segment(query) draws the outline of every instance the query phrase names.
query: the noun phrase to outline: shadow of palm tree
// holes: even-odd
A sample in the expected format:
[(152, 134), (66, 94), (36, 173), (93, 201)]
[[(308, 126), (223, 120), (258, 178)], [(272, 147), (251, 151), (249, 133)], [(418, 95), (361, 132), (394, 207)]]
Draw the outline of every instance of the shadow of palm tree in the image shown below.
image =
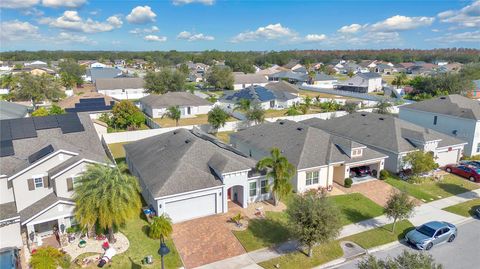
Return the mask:
[(460, 185), (449, 183), (438, 183), (438, 185), (441, 189), (450, 194), (455, 195), (467, 192), (471, 191), (470, 190)]
[(282, 223), (278, 221), (266, 218), (268, 219), (252, 219), (249, 223), (248, 228), (254, 236), (261, 239), (268, 244), (272, 245), (283, 242), (287, 241), (290, 236), (290, 232), (286, 224)]

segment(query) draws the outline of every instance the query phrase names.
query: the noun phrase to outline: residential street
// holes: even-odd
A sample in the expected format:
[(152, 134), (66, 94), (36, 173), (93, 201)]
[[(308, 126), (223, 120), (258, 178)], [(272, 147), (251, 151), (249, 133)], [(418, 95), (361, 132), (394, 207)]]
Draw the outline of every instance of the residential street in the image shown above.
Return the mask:
[[(477, 218), (473, 220), (470, 220), (459, 226), (459, 233), (457, 239), (452, 243), (447, 243), (433, 247), (429, 252), (437, 262), (442, 264), (447, 269), (478, 268), (480, 261), (479, 248), (480, 250), (480, 222)], [(401, 253), (404, 250), (417, 251), (406, 245), (401, 245), (390, 249), (374, 253), (373, 255), (380, 258), (384, 258), (389, 256), (394, 257)], [(362, 258), (353, 260), (336, 268), (345, 269), (352, 269), (357, 268), (356, 264)]]

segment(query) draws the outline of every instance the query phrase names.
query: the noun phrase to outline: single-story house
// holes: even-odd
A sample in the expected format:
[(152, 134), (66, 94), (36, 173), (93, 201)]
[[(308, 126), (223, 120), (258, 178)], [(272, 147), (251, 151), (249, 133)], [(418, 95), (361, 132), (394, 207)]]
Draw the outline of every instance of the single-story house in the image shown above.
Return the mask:
[(195, 117), (197, 115), (206, 114), (213, 108), (213, 104), (206, 100), (193, 94), (186, 92), (168, 92), (161, 95), (151, 94), (139, 99), (139, 103), (141, 110), (149, 116), (153, 118), (160, 118), (167, 112), (168, 108), (174, 106), (178, 106), (181, 112), (181, 118)]
[(323, 73), (316, 73), (311, 82), (312, 86), (319, 87), (317, 88), (333, 89), (336, 84), (337, 84), (338, 80), (334, 77), (327, 75)]
[(384, 154), (389, 156), (385, 163), (385, 169), (395, 173), (401, 171), (406, 165), (403, 161), (403, 157), (409, 153), (419, 150), (427, 152), (432, 152), (437, 163), (441, 166), (458, 162), (463, 153), (463, 149), (466, 142), (433, 130), (405, 121), (394, 116), (374, 113), (361, 112), (327, 120), (323, 120), (316, 118), (309, 119), (301, 122), (308, 125), (325, 131), (329, 133), (355, 141)]
[(238, 73), (234, 73), (234, 90), (237, 90), (256, 85), (260, 86), (264, 86), (269, 82), (267, 76), (259, 74), (250, 74)]
[[(300, 193), (311, 189), (332, 188), (334, 181), (343, 185), (346, 178), (352, 177), (354, 183), (359, 183), (367, 179), (374, 179), (383, 168), (387, 156), (360, 143), (338, 136), (332, 135), (322, 130), (297, 122), (286, 120), (279, 120), (275, 122), (266, 122), (235, 133), (230, 134), (230, 143), (240, 152), (258, 161), (269, 155), (272, 148), (278, 148), (281, 152), (296, 169), (296, 173), (292, 180), (293, 190)], [(372, 171), (372, 177), (358, 177), (352, 176), (351, 169), (361, 166), (369, 166)]]
[(381, 75), (371, 72), (366, 73), (358, 73), (350, 79), (338, 83), (335, 88), (339, 90), (350, 91), (364, 93), (368, 93), (377, 91), (381, 91), (383, 87), (382, 84), (382, 79)]
[(238, 102), (243, 99), (250, 100), (252, 105), (259, 105), (263, 109), (284, 109), (292, 106), (297, 103), (298, 103), (302, 100), (298, 95), (292, 94), (286, 91), (276, 90), (272, 90), (265, 87), (257, 86), (251, 86), (241, 90), (231, 91), (226, 91), (222, 97), (218, 101), (220, 106), (228, 110), (233, 109)]
[(284, 80), (290, 82), (290, 83), (300, 85), (304, 83), (308, 82), (308, 75), (303, 73), (296, 72), (290, 71), (283, 71), (268, 75), (269, 82), (270, 81), (279, 81)]
[(90, 68), (86, 70), (86, 74), (83, 76), (84, 80), (90, 82), (95, 83), (97, 79), (114, 78), (115, 78), (119, 77), (123, 75), (122, 70), (121, 70), (117, 68)]
[(144, 87), (144, 82), (143, 78), (129, 77), (118, 77), (116, 78), (100, 78), (95, 80), (95, 87), (97, 92), (111, 97), (118, 100), (123, 100), (130, 99), (134, 100), (139, 99), (147, 95), (146, 91)]
[(289, 93), (294, 95), (299, 96), (300, 91), (298, 87), (297, 86), (292, 84), (285, 81), (280, 81), (278, 82), (271, 82), (265, 85), (265, 88), (270, 89), (268, 90), (283, 92)]
[(399, 107), (399, 117), (404, 120), (426, 127), (467, 142), (469, 143), (465, 148), (465, 156), (480, 155), (480, 102), (454, 93), (454, 95), (444, 96), (434, 98), (419, 102), (414, 103)]
[(158, 215), (167, 214), (175, 223), (201, 217), (228, 212), (229, 201), (235, 202), (245, 208), (252, 202), (270, 199), (270, 194), (267, 186), (271, 183), (262, 175), (255, 171), (255, 161), (216, 139), (216, 138), (196, 130), (177, 129), (169, 132), (124, 145), (126, 156), (126, 162), (132, 175), (136, 176), (140, 183), (142, 194), (147, 204), (156, 211)]

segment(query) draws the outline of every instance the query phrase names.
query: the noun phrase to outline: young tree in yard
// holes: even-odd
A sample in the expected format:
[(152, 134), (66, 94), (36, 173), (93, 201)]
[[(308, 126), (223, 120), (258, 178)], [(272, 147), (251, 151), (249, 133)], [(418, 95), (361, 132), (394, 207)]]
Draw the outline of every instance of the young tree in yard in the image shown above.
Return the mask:
[(273, 195), (274, 201), (274, 205), (277, 206), (280, 200), (287, 196), (292, 190), (292, 186), (290, 182), (291, 178), (295, 175), (296, 171), (295, 166), (288, 161), (286, 157), (281, 154), (280, 149), (276, 148), (273, 148), (269, 157), (265, 157), (257, 163), (257, 168), (261, 170), (267, 169), (266, 177), (273, 179), (273, 186), (271, 189)]
[(186, 74), (180, 71), (165, 68), (158, 72), (148, 72), (144, 78), (145, 84), (145, 88), (148, 93), (161, 94), (172, 91), (184, 91), (185, 84), (186, 80)]
[(232, 71), (229, 67), (225, 67), (213, 66), (210, 70), (207, 76), (207, 82), (211, 85), (215, 87), (217, 89), (228, 89), (233, 90), (234, 78)]
[(288, 109), (285, 113), (285, 115), (289, 116), (293, 116), (299, 115), (303, 114), (299, 111), (298, 110), (296, 105), (289, 107)]
[(114, 105), (110, 122), (113, 128), (117, 129), (118, 128), (125, 129), (129, 127), (140, 127), (145, 121), (145, 117), (138, 107), (135, 106), (131, 101), (127, 100), (122, 100)]
[(66, 113), (64, 112), (66, 111), (59, 106), (54, 104), (53, 104), (49, 110), (49, 115), (58, 115)]
[(311, 257), (313, 252), (313, 246), (316, 244), (326, 243), (332, 240), (338, 236), (342, 227), (341, 223), (339, 210), (327, 199), (325, 195), (319, 195), (316, 193), (308, 192), (303, 195), (295, 195), (292, 201), (289, 205), (286, 211), (292, 232), (300, 242), (308, 247), (308, 257)]
[(56, 100), (64, 96), (64, 94), (55, 78), (49, 75), (34, 76), (29, 73), (22, 73), (18, 78), (18, 83), (16, 88), (15, 86), (15, 98), (19, 100), (30, 100), (35, 110), (38, 103), (47, 100)]
[(384, 208), (385, 213), (388, 218), (393, 219), (393, 223), (392, 232), (393, 234), (395, 231), (395, 227), (398, 220), (406, 219), (412, 215), (415, 204), (405, 191), (393, 191), (390, 196)]
[(256, 124), (263, 122), (264, 122), (265, 118), (265, 110), (263, 109), (259, 106), (254, 106), (245, 113), (245, 115), (248, 121), (252, 121)]
[(216, 132), (219, 128), (224, 126), (229, 118), (229, 114), (219, 107), (215, 106), (213, 109), (208, 112), (208, 122)]
[(356, 112), (358, 108), (358, 104), (354, 102), (346, 102), (344, 106), (344, 110), (349, 114), (352, 114)]
[(389, 257), (384, 260), (378, 259), (375, 256), (369, 255), (358, 263), (357, 266), (358, 269), (441, 269), (444, 267), (440, 264), (436, 263), (431, 255), (424, 252), (415, 252), (415, 253), (404, 250), (402, 254), (394, 258)]
[(150, 225), (149, 230), (149, 237), (155, 239), (160, 239), (161, 241), (162, 242), (172, 234), (173, 230), (171, 219), (163, 214), (160, 216), (155, 217), (154, 216), (153, 221)]
[(251, 101), (248, 99), (240, 99), (235, 105), (234, 109), (233, 109), (234, 111), (238, 110), (243, 111), (248, 111), (251, 107)]
[(34, 117), (40, 117), (47, 116), (49, 115), (49, 111), (44, 107), (41, 107), (37, 109), (31, 113), (31, 116)]
[(403, 158), (403, 162), (407, 165), (411, 166), (412, 173), (415, 175), (426, 173), (435, 169), (439, 166), (438, 165), (435, 161), (432, 153), (430, 152), (419, 151), (421, 150), (409, 153)]
[(381, 100), (383, 101), (379, 101), (376, 106), (376, 112), (380, 114), (390, 114), (390, 109), (392, 106), (393, 105), (389, 102), (385, 100)]
[(397, 89), (398, 88), (406, 84), (407, 80), (407, 78), (406, 74), (402, 72), (402, 73), (397, 74), (393, 81), (392, 80), (392, 85), (395, 85)]
[(84, 227), (90, 229), (97, 225), (102, 229), (108, 229), (108, 238), (110, 242), (114, 241), (113, 228), (124, 224), (126, 220), (133, 218), (138, 215), (141, 207), (141, 201), (139, 193), (140, 189), (136, 178), (128, 174), (124, 173), (117, 167), (113, 167), (105, 165), (96, 164), (90, 165), (78, 180), (78, 186), (76, 183), (73, 199), (75, 202), (75, 219)]
[(39, 247), (31, 256), (30, 264), (33, 269), (57, 269), (58, 267), (65, 268), (70, 268), (70, 256), (66, 254), (55, 248), (48, 246)]
[(82, 76), (84, 75), (86, 70), (84, 66), (79, 65), (75, 60), (71, 59), (67, 60), (66, 60), (59, 63), (59, 72), (63, 86), (67, 88), (71, 88), (77, 85), (79, 85), (83, 84), (83, 80)]
[(166, 117), (171, 119), (175, 121), (177, 127), (178, 125), (178, 123), (181, 117), (181, 112), (179, 108), (179, 106), (172, 106), (168, 108), (166, 113), (162, 116), (162, 118)]

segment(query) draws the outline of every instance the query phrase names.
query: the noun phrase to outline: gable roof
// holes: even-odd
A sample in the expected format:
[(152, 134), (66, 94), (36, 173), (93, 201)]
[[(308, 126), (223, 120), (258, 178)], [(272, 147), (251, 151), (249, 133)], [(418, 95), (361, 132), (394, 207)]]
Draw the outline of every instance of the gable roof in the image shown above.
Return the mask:
[(314, 79), (312, 80), (317, 81), (328, 81), (337, 80), (337, 79), (324, 73), (323, 73), (319, 72), (321, 73), (316, 73)]
[[(88, 100), (96, 100), (98, 101), (97, 105), (99, 106), (103, 104), (107, 110), (111, 109), (113, 102), (114, 104), (114, 100), (112, 97), (96, 92), (89, 92), (78, 95), (73, 95), (62, 100), (58, 102), (58, 104), (61, 108), (66, 109), (73, 109), (77, 107), (78, 106), (84, 106), (79, 104), (88, 102)], [(94, 110), (97, 111), (99, 110)]]
[(133, 165), (140, 178), (154, 198), (208, 188), (219, 186), (223, 184), (216, 173), (226, 173), (249, 170), (255, 167), (255, 161), (242, 155), (232, 148), (207, 135), (184, 129), (177, 130), (155, 136), (124, 145), (127, 158)]
[(276, 91), (285, 92), (297, 95), (299, 94), (299, 88), (296, 86), (292, 84), (282, 80), (282, 81), (275, 82), (271, 82), (265, 85), (264, 87), (270, 90)]
[(454, 95), (443, 96), (430, 99), (418, 102), (403, 106), (401, 108), (423, 111), (453, 116), (456, 117), (471, 119), (476, 120), (480, 120), (480, 102), (471, 99), (457, 94), (452, 94)]
[(21, 118), (25, 117), (28, 113), (28, 107), (26, 106), (10, 102), (4, 101), (0, 101), (0, 120), (11, 119), (17, 118)]
[[(362, 157), (352, 159), (341, 149), (340, 145), (346, 145), (345, 139), (334, 136), (322, 130), (297, 122), (286, 120), (280, 120), (272, 123), (268, 122), (245, 129), (236, 133), (231, 134), (231, 138), (241, 141), (249, 145), (254, 148), (261, 150), (264, 154), (268, 154), (272, 148), (279, 148), (284, 156), (294, 165), (299, 169), (303, 169), (327, 165), (331, 163), (352, 162), (377, 158), (383, 158), (386, 156), (368, 148), (364, 153)], [(352, 147), (362, 147), (359, 143), (353, 142)]]
[(122, 71), (120, 69), (114, 68), (89, 68), (91, 69), (87, 69), (86, 74), (91, 77), (92, 82), (94, 82), (98, 79), (107, 78), (114, 78), (122, 75)]
[(442, 147), (454, 145), (465, 144), (465, 142), (441, 133), (416, 125), (393, 116), (366, 112), (361, 112), (327, 120), (323, 120), (316, 118), (309, 119), (301, 122), (310, 126), (321, 129), (335, 135), (351, 139), (368, 146), (372, 146), (397, 153), (413, 151), (418, 148), (411, 142), (416, 141), (424, 142), (428, 141), (441, 140), (438, 145)]
[(306, 81), (308, 80), (308, 76), (309, 75), (298, 72), (294, 72), (289, 70), (287, 71), (283, 71), (269, 75), (270, 78), (285, 79), (300, 81)]
[(268, 79), (265, 75), (259, 74), (253, 74), (235, 73), (234, 76), (234, 84), (243, 84), (262, 83), (268, 83)]
[(95, 84), (97, 91), (102, 90), (123, 89), (139, 89), (144, 88), (144, 82), (143, 78), (127, 77), (120, 77), (116, 78), (100, 78), (95, 81)]
[(212, 104), (206, 100), (193, 94), (186, 92), (168, 92), (162, 95), (152, 94), (148, 95), (138, 100), (142, 103), (149, 106), (153, 108), (167, 108), (173, 106), (207, 106)]
[(72, 203), (73, 205), (73, 200), (65, 198), (59, 197), (53, 192), (52, 192), (29, 206), (21, 210), (19, 213), (22, 222), (22, 226), (25, 222), (30, 220), (31, 218), (50, 207), (60, 202), (68, 203)]
[(356, 76), (358, 76), (364, 79), (372, 79), (381, 78), (381, 75), (377, 73), (371, 72), (368, 72), (364, 73), (357, 73)]
[(223, 101), (236, 102), (242, 99), (250, 100), (254, 103), (260, 103), (267, 102), (273, 100), (289, 100), (297, 98), (297, 96), (288, 92), (283, 91), (271, 90), (265, 87), (257, 85), (253, 85), (246, 88), (240, 90), (230, 91), (225, 92), (223, 96), (219, 99)]

